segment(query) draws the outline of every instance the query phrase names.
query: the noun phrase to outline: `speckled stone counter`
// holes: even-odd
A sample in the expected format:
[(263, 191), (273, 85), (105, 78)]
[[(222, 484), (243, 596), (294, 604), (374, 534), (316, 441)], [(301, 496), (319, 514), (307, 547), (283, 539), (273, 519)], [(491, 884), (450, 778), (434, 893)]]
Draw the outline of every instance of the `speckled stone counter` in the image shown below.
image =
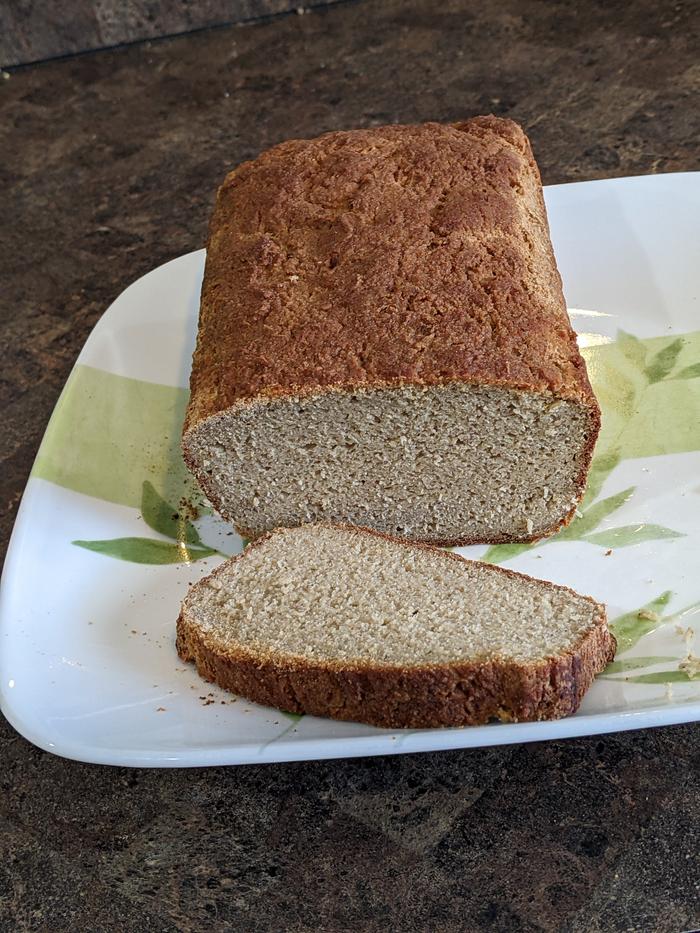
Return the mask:
[[(343, 127), (432, 118), (447, 120), (490, 110), (522, 121), (532, 138), (546, 183), (700, 168), (699, 3), (505, 3), (364, 1), (246, 26), (220, 29), (16, 69), (0, 85), (0, 187), (3, 209), (0, 238), (2, 364), (0, 390), (5, 429), (0, 476), (0, 533), (4, 548), (34, 455), (61, 387), (88, 332), (111, 300), (133, 279), (172, 257), (202, 246), (214, 189), (228, 168), (278, 140)], [(0, 928), (9, 930), (172, 931), (238, 930), (645, 931), (672, 933), (700, 926), (700, 775), (697, 727), (687, 726), (546, 744), (404, 757), (178, 772), (99, 768), (61, 760), (35, 749), (2, 723)]]

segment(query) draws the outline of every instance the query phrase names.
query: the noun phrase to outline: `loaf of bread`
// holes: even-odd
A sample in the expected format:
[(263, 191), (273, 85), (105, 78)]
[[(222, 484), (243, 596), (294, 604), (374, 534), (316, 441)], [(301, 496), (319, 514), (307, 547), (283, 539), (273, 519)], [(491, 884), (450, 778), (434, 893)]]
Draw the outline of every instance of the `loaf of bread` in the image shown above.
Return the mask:
[(251, 700), (288, 711), (358, 721), (385, 727), (432, 727), (557, 718), (574, 713), (593, 679), (614, 656), (615, 642), (607, 628), (605, 610), (596, 602), (573, 591), (490, 565), (468, 561), (452, 553), (361, 529), (322, 524), (278, 530), (260, 539), (190, 589), (178, 620), (177, 645), (181, 659), (195, 662), (201, 676)]
[(539, 174), (526, 136), (514, 122), (488, 116), (449, 125), (390, 126), (336, 133), (280, 144), (232, 172), (220, 188), (211, 224), (183, 445), (186, 461), (215, 508), (249, 538), (274, 528), (322, 520), (345, 521), (426, 542), (446, 544), (532, 540), (552, 533), (570, 520), (583, 491), (601, 416), (569, 323), (550, 240)]

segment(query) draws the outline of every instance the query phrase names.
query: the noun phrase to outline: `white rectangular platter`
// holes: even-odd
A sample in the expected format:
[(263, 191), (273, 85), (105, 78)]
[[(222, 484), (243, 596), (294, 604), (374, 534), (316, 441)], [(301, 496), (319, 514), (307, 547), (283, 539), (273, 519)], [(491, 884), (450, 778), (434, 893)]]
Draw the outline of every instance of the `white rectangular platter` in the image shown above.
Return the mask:
[(553, 238), (571, 316), (605, 417), (583, 512), (566, 532), (535, 547), (469, 547), (460, 552), (574, 587), (606, 603), (621, 646), (616, 661), (593, 686), (576, 716), (553, 722), (397, 732), (309, 717), (295, 717), (248, 703), (203, 682), (175, 655), (174, 634), (179, 605), (187, 587), (243, 545), (229, 527), (204, 509), (188, 526), (181, 502), (197, 500), (179, 455), (179, 438), (196, 327), (204, 251), (177, 258), (134, 283), (107, 310), (87, 342), (54, 411), (23, 498), (4, 569), (0, 599), (0, 697), (4, 714), (20, 733), (46, 750), (84, 761), (124, 765), (187, 766), (312, 759), (422, 751), (561, 738), (690, 721), (700, 718), (700, 671), (693, 652), (700, 611), (700, 268), (697, 256), (700, 174), (676, 174), (563, 185), (545, 190)]

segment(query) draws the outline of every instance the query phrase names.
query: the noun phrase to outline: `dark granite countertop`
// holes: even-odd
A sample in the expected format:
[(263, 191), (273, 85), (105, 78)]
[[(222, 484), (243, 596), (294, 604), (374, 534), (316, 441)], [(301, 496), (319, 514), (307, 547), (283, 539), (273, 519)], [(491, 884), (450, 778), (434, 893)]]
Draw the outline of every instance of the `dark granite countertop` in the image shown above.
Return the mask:
[[(224, 28), (20, 68), (0, 83), (3, 221), (0, 236), (3, 362), (0, 389), (6, 432), (0, 474), (0, 531), (4, 548), (33, 458), (59, 391), (87, 334), (110, 301), (138, 275), (202, 244), (214, 189), (228, 168), (278, 140), (336, 128), (432, 118), (448, 120), (491, 110), (521, 120), (531, 135), (546, 183), (643, 173), (699, 169), (698, 2), (581, 3), (365, 0), (243, 27)], [(386, 758), (177, 772), (94, 767), (59, 759), (33, 748), (2, 722), (0, 928), (10, 930), (211, 930), (680, 931), (700, 926), (700, 774), (696, 726), (684, 726), (536, 745)]]

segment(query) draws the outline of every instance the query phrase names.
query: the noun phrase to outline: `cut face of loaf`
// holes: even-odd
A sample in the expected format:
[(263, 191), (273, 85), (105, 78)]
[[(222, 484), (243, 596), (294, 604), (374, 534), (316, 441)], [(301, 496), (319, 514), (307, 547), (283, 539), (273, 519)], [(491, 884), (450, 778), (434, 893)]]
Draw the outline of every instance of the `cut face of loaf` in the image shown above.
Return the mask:
[(232, 172), (220, 190), (212, 220), (183, 446), (186, 460), (213, 505), (249, 538), (278, 526), (323, 520), (348, 521), (431, 543), (485, 543), (534, 539), (551, 533), (570, 519), (582, 494), (601, 417), (567, 315), (549, 236), (538, 172), (525, 134), (511, 121), (483, 116), (454, 125), (395, 126), (328, 134), (314, 140), (285, 142)]
[(221, 512), (250, 539), (277, 526), (291, 526), (323, 520), (343, 521), (426, 542), (446, 544), (524, 540), (549, 534), (574, 510), (584, 484), (584, 459), (591, 426), (585, 409), (575, 403), (540, 395), (484, 386), (455, 385), (332, 392), (310, 397), (278, 399), (212, 417), (188, 436), (188, 452), (200, 469), (204, 487)]
[(428, 547), (345, 526), (313, 525), (279, 530), (252, 545), (189, 590), (178, 623), (177, 647), (182, 660), (195, 661), (200, 675), (254, 701), (289, 711), (359, 721), (387, 727), (426, 727), (557, 718), (574, 712), (593, 678), (614, 656), (615, 643), (607, 628), (604, 607), (568, 589)]

